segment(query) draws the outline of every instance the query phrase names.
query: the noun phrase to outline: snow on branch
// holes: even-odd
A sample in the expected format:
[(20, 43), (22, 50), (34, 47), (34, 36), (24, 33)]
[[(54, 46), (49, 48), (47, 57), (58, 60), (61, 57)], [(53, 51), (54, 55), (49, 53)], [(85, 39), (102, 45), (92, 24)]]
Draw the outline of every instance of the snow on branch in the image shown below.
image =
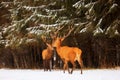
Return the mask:
[(58, 28), (60, 26), (66, 25), (70, 25), (71, 24), (71, 20), (63, 20), (62, 22), (53, 24), (48, 24), (50, 25), (44, 24), (39, 24), (39, 26), (37, 26), (26, 28), (26, 29), (30, 34), (34, 34), (39, 36), (40, 35), (45, 33), (49, 33), (53, 28)]
[(40, 9), (46, 8), (46, 5), (40, 5), (42, 6), (37, 6), (33, 7), (29, 6), (24, 6), (21, 8), (23, 8), (29, 11), (31, 10)]
[(24, 2), (1, 2), (1, 3), (4, 7), (8, 7), (9, 8), (14, 5), (21, 4)]
[(35, 39), (28, 39), (27, 38), (26, 43), (30, 43), (33, 42), (31, 43), (36, 42), (38, 41)]
[(46, 9), (44, 10), (49, 13), (50, 12), (54, 13), (55, 12), (59, 12), (57, 13), (65, 11), (67, 9), (58, 9), (54, 10)]
[(52, 16), (50, 14), (49, 16), (40, 14), (35, 14), (39, 17), (44, 18), (52, 18)]
[(84, 2), (81, 0), (79, 1), (72, 6), (76, 8), (83, 6), (81, 5), (84, 5)]

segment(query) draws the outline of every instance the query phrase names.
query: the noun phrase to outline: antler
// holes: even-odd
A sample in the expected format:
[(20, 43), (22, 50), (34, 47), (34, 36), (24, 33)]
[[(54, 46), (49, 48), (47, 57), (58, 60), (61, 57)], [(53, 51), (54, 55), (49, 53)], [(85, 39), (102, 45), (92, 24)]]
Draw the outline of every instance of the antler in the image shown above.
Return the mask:
[(41, 39), (44, 41), (42, 42), (46, 42), (46, 39), (42, 34)]
[[(53, 41), (58, 37), (58, 34), (60, 30), (61, 30), (66, 26), (62, 25), (64, 26), (59, 26), (55, 31), (50, 33), (50, 35)], [(67, 28), (69, 29), (66, 31), (68, 31), (66, 35), (61, 38), (63, 40), (70, 35), (73, 30), (74, 30), (73, 25), (69, 25), (71, 26)]]
[(64, 28), (64, 26), (60, 27), (60, 25), (58, 29), (55, 33), (56, 34), (58, 34), (59, 31)]
[(63, 27), (59, 26), (56, 31), (50, 33), (51, 38), (54, 40), (56, 37), (57, 39), (58, 33), (58, 32), (64, 28), (66, 26), (61, 26)]
[(46, 42), (47, 47), (49, 44), (47, 42), (47, 41), (45, 36), (41, 36), (41, 40), (42, 39), (45, 44)]
[(68, 30), (70, 31), (62, 38), (63, 40), (71, 34), (71, 33), (74, 29), (71, 25)]

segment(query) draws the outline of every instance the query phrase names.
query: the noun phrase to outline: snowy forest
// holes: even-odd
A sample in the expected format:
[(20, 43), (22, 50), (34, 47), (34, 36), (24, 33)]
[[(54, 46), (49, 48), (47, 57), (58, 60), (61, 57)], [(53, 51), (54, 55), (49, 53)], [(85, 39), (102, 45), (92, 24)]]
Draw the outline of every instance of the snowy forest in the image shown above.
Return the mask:
[[(43, 65), (42, 52), (47, 46), (41, 38), (43, 36), (45, 36), (47, 41), (50, 43), (51, 41), (50, 33), (56, 31), (60, 26), (64, 26), (64, 28), (63, 29), (59, 31), (59, 36), (62, 36), (68, 32), (69, 27), (75, 28), (74, 29), (70, 35), (63, 41), (62, 46), (66, 45), (72, 47), (77, 47), (81, 49), (82, 51), (82, 58), (84, 66), (84, 68), (111, 68), (115, 67), (120, 66), (120, 12), (120, 0), (0, 0), (0, 68), (25, 69), (43, 69)], [(58, 68), (60, 68), (59, 65)]]

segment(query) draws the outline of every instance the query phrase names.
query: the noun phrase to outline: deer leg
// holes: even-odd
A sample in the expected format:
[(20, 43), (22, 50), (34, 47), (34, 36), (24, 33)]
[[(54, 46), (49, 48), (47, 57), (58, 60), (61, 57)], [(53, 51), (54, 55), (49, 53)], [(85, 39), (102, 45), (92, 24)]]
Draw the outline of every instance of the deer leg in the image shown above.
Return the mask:
[(64, 74), (67, 67), (67, 61), (64, 62), (63, 70), (64, 68)]
[(47, 70), (46, 68), (47, 72), (49, 69), (49, 60), (46, 60), (46, 62), (47, 68), (46, 66)]
[(76, 66), (75, 65), (74, 60), (72, 63), (72, 69), (70, 73), (72, 74), (74, 69), (75, 69)]
[(43, 66), (45, 72), (45, 60), (43, 60)]
[(43, 62), (45, 63), (44, 67), (44, 71), (46, 71), (47, 65), (46, 64), (46, 60)]
[(64, 64), (63, 69), (64, 69), (64, 73), (65, 73), (66, 67), (68, 65)]
[(79, 61), (78, 61), (81, 68), (81, 75), (83, 73), (82, 70), (83, 65), (83, 61), (81, 60)]
[(52, 62), (53, 61), (49, 60), (49, 68), (50, 72), (52, 68)]
[(68, 63), (68, 71), (71, 75), (71, 73), (73, 66), (72, 62), (68, 61), (67, 65)]
[(48, 61), (49, 60), (45, 60), (45, 71), (48, 71), (49, 66)]

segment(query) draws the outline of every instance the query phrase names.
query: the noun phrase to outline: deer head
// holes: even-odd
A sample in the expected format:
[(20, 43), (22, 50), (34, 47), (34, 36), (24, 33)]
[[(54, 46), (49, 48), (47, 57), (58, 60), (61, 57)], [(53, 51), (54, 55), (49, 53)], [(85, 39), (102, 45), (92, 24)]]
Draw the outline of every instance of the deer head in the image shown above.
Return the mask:
[(47, 42), (47, 38), (44, 36), (41, 37), (41, 38), (46, 45), (47, 45), (47, 49), (52, 50), (53, 50), (52, 44), (51, 44)]
[(57, 47), (61, 46), (61, 44), (63, 41), (64, 40), (69, 36), (74, 29), (72, 26), (69, 27), (67, 31), (68, 31), (66, 35), (65, 33), (65, 35), (61, 37), (62, 36), (57, 36), (60, 34), (58, 34), (60, 31), (61, 30), (65, 27), (63, 26), (61, 27), (59, 27), (55, 32), (51, 34), (52, 41), (52, 45), (53, 47)]

